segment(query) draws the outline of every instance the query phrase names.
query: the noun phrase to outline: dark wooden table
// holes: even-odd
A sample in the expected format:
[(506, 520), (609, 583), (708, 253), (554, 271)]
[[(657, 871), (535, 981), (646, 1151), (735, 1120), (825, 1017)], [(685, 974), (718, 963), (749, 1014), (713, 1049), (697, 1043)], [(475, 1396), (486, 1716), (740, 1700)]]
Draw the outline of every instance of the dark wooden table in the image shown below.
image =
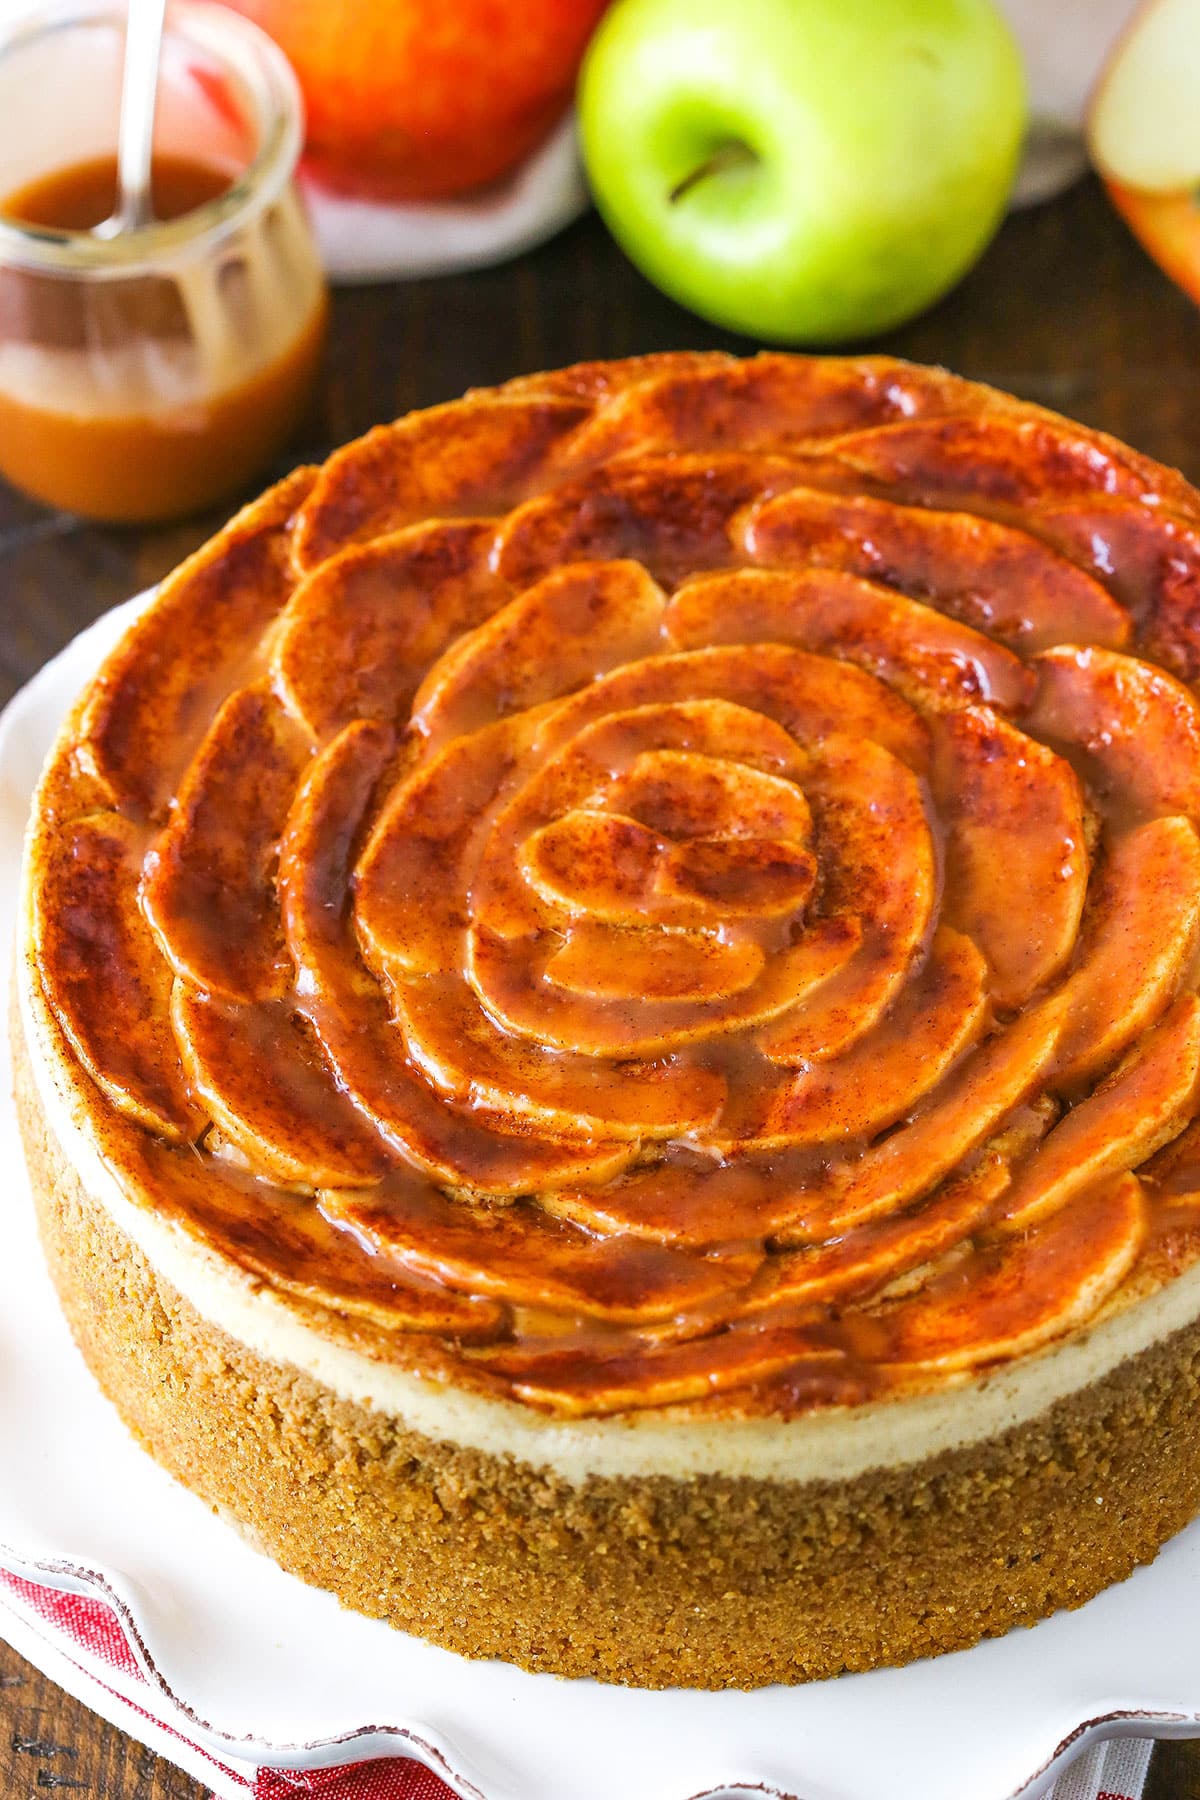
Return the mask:
[[(974, 273), (926, 317), (870, 347), (945, 365), (1104, 427), (1200, 482), (1200, 313), (1142, 256), (1093, 185), (1085, 184), (1060, 201), (1010, 219)], [(306, 431), (288, 461), (315, 457), (380, 420), (522, 372), (581, 359), (679, 347), (748, 346), (688, 315), (652, 290), (624, 260), (593, 216), (544, 248), (502, 269), (407, 286), (377, 286), (338, 293), (323, 382)], [(217, 513), (153, 530), (101, 529), (47, 511), (0, 486), (0, 702), (97, 614), (161, 576), (221, 522)], [(95, 1718), (0, 1645), (0, 1800), (31, 1800), (54, 1789), (99, 1800), (202, 1800), (196, 1784)], [(1156, 1751), (1147, 1800), (1200, 1800), (1200, 1745), (1174, 1744)]]

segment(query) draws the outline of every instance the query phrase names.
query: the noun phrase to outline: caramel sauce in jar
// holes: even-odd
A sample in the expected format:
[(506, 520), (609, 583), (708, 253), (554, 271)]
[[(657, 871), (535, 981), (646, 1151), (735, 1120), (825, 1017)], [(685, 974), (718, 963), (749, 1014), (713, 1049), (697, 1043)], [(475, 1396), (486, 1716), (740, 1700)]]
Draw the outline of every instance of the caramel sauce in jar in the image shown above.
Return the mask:
[[(115, 155), (90, 159), (37, 177), (0, 202), (0, 210), (19, 224), (73, 232), (90, 231), (114, 214), (118, 197), (117, 159)], [(231, 173), (216, 166), (182, 156), (164, 155), (154, 158), (152, 173), (152, 210), (156, 220), (175, 220), (225, 193), (232, 184)]]
[[(172, 44), (168, 36), (153, 175), (154, 222), (106, 241), (90, 233), (116, 209), (116, 156), (111, 146), (96, 152), (97, 120), (70, 161), (71, 145), (43, 144), (12, 161), (0, 153), (0, 475), (49, 505), (108, 521), (147, 521), (186, 513), (238, 492), (278, 453), (303, 416), (323, 347), (328, 300), (308, 225), (290, 180), (300, 139), (298, 102), (291, 77), (260, 44)], [(72, 70), (57, 47), (45, 68), (30, 75), (71, 88)], [(0, 56), (0, 90), (10, 61), (37, 57), (26, 41)], [(106, 39), (89, 45), (103, 87)], [(92, 91), (83, 83), (79, 116), (86, 119)]]

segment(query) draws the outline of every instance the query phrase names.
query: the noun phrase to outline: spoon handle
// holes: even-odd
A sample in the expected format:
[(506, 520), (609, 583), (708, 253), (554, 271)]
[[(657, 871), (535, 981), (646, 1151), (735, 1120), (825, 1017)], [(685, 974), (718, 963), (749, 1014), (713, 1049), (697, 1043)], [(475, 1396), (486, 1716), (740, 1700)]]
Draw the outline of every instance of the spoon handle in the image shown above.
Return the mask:
[(118, 215), (124, 230), (146, 224), (153, 218), (151, 185), (154, 118), (156, 110), (159, 65), (166, 0), (129, 0), (122, 82), (118, 146)]

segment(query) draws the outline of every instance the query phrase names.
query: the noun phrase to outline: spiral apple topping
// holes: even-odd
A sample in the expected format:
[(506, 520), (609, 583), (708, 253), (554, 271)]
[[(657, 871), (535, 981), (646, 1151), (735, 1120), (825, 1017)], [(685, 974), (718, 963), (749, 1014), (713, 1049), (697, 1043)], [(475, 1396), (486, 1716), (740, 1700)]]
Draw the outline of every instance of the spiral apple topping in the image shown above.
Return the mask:
[(103, 1150), (131, 1194), (367, 1352), (569, 1415), (673, 1404), (786, 1412), (931, 1383), (1048, 1345), (1176, 1269), (1200, 1185), (1200, 999), (1200, 708), (1187, 682), (1200, 670), (1200, 500), (1181, 479), (1093, 432), (947, 375), (883, 360), (679, 355), (534, 376), (386, 426), (266, 496), (172, 577), (88, 690), (45, 780), (34, 852), (35, 954), (43, 992), (93, 1091)]

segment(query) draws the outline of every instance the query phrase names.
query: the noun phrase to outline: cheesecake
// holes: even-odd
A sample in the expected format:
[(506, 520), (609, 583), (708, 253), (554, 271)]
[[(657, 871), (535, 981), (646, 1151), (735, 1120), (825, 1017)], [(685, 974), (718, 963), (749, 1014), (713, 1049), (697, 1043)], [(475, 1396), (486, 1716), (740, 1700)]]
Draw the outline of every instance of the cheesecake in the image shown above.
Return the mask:
[(73, 1335), (101, 1387), (150, 1454), (288, 1570), (356, 1609), (466, 1655), (638, 1686), (746, 1687), (835, 1676), (960, 1648), (1082, 1602), (1150, 1559), (1200, 1506), (1200, 499), (1184, 479), (1102, 434), (948, 373), (887, 359), (673, 353), (531, 375), (385, 425), (268, 491), (167, 579), (78, 699), (45, 766), (27, 833), (13, 1019), (18, 1107), (46, 1257)]

